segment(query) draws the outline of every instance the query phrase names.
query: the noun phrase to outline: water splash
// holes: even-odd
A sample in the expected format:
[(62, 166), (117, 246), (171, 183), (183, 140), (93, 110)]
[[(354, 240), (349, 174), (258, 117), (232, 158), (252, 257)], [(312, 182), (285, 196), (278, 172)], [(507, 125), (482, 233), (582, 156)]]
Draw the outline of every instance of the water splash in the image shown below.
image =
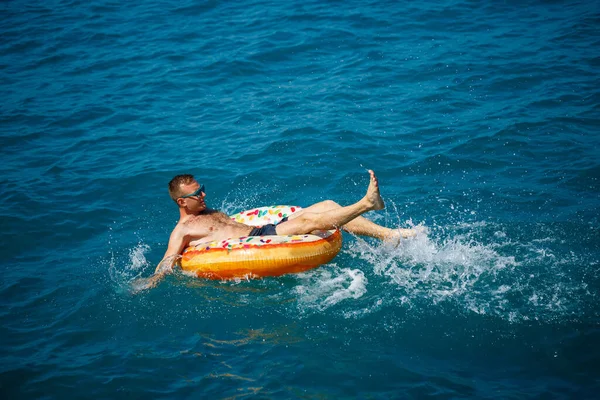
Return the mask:
[[(515, 241), (499, 226), (482, 222), (460, 224), (449, 233), (444, 229), (437, 229), (436, 234), (430, 236), (425, 231), (410, 239), (403, 240), (396, 246), (378, 242), (373, 244), (358, 237), (344, 252), (368, 264), (372, 272), (393, 286), (393, 292), (383, 286), (381, 298), (387, 303), (413, 306), (429, 302), (442, 311), (450, 304), (463, 312), (495, 316), (513, 322), (531, 320), (560, 320), (584, 317), (589, 305), (594, 303), (593, 291), (588, 290), (589, 281), (576, 279), (569, 270), (586, 264), (585, 258), (571, 254), (561, 254), (549, 247), (556, 241), (551, 238), (533, 238), (526, 242)], [(597, 273), (592, 273), (592, 280), (597, 281)], [(589, 272), (593, 262), (584, 268)]]
[(135, 279), (140, 277), (144, 271), (150, 264), (144, 255), (152, 249), (145, 243), (138, 243), (136, 246), (128, 250), (126, 259), (120, 260), (121, 257), (113, 252), (111, 252), (111, 258), (109, 264), (109, 274), (112, 281), (118, 284), (121, 288), (128, 287), (130, 282)]
[(367, 292), (366, 288), (368, 281), (363, 272), (359, 269), (341, 268), (335, 266), (332, 268), (315, 270), (301, 275), (302, 282), (294, 289), (298, 297), (298, 303), (301, 311), (315, 310), (323, 311), (347, 299), (357, 299), (363, 296)]
[(252, 187), (253, 186), (245, 181), (238, 186), (229, 191), (222, 201), (219, 210), (228, 215), (232, 215), (244, 210), (252, 209), (252, 208), (260, 206), (260, 196), (255, 193), (256, 189)]

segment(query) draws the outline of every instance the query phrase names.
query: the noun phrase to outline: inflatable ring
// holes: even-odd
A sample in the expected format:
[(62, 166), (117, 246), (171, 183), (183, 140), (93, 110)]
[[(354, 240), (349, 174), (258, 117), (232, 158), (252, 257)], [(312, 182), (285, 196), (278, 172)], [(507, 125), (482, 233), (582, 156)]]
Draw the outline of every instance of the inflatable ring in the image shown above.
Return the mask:
[[(296, 273), (308, 270), (331, 261), (338, 253), (342, 245), (342, 236), (339, 230), (315, 231), (310, 234), (298, 235), (250, 236), (202, 243), (186, 248), (182, 254), (181, 265), (183, 270), (193, 273), (202, 278), (217, 279), (243, 278), (273, 276), (278, 276), (290, 273)], [(276, 224), (286, 217), (302, 209), (292, 206), (269, 206), (243, 211), (230, 217), (235, 221), (253, 226), (262, 226), (268, 224)]]

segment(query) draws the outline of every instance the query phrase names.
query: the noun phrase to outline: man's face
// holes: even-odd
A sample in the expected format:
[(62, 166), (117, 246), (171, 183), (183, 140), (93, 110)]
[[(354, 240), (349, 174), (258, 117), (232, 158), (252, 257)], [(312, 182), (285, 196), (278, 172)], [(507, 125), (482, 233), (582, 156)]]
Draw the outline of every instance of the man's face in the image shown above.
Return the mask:
[(198, 213), (204, 211), (206, 208), (206, 204), (204, 200), (206, 196), (205, 192), (198, 190), (202, 187), (195, 179), (192, 183), (188, 184), (181, 185), (181, 190), (184, 197), (181, 197), (177, 200), (183, 202), (182, 205), (188, 208), (191, 212)]

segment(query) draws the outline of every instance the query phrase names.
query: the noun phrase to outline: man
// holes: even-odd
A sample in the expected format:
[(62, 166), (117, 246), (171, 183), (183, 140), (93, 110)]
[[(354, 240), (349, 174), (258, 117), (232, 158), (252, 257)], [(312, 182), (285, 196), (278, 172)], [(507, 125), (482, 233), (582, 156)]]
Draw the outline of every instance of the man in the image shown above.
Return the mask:
[(166, 253), (152, 277), (138, 281), (135, 285), (138, 290), (155, 286), (164, 275), (172, 270), (173, 266), (185, 248), (202, 242), (219, 241), (233, 237), (275, 235), (296, 235), (309, 233), (315, 230), (324, 230), (341, 228), (354, 234), (374, 237), (384, 240), (415, 236), (417, 231), (410, 229), (390, 229), (376, 224), (361, 216), (365, 212), (384, 209), (384, 203), (380, 195), (378, 181), (373, 171), (369, 169), (370, 181), (366, 195), (356, 203), (343, 207), (331, 200), (327, 200), (313, 205), (293, 214), (276, 225), (268, 225), (258, 228), (233, 221), (224, 213), (208, 208), (205, 202), (206, 194), (204, 187), (197, 182), (192, 175), (177, 175), (169, 182), (169, 194), (179, 207), (180, 219), (171, 234)]

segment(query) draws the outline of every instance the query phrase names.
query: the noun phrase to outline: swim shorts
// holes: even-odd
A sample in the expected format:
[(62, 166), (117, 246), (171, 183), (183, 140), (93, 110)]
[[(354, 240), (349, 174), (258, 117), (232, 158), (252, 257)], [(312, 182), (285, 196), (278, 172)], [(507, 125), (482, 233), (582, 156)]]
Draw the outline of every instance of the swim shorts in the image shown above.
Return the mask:
[[(254, 227), (248, 236), (258, 236), (277, 235), (276, 230), (276, 226), (277, 224), (269, 224), (259, 227)], [(282, 223), (287, 221), (289, 217), (284, 217), (278, 224)]]

